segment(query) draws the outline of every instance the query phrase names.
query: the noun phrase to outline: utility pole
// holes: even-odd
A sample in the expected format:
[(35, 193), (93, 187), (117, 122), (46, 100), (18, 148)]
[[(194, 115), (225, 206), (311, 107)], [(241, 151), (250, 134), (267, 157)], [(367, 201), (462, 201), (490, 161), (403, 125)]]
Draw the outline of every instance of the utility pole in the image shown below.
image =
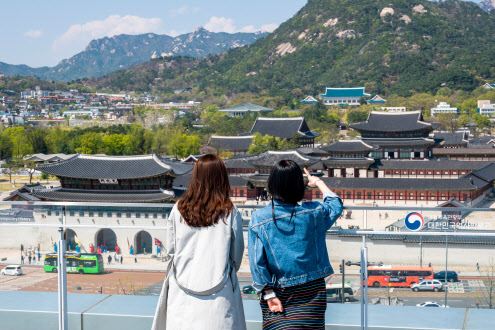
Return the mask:
[(342, 280), (341, 298), (341, 303), (343, 304), (345, 300), (344, 296), (345, 288), (345, 261), (343, 258), (341, 266)]

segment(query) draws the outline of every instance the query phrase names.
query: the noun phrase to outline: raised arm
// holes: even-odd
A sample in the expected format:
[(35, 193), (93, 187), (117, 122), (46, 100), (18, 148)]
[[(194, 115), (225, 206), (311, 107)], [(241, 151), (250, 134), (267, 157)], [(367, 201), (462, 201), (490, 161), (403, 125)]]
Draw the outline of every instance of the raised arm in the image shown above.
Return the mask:
[(343, 203), (339, 196), (330, 190), (323, 180), (315, 176), (310, 175), (309, 171), (304, 167), (304, 171), (307, 176), (308, 180), (308, 186), (313, 187), (317, 187), (323, 194), (323, 203), (321, 204), (323, 209), (323, 215), (325, 223), (326, 230), (328, 230), (337, 220), (341, 215), (343, 211)]

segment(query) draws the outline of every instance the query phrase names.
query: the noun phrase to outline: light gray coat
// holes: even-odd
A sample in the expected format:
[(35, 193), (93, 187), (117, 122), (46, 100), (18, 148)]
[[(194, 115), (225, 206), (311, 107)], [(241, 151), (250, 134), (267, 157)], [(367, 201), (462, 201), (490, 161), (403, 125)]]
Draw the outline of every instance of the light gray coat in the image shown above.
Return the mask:
[(157, 308), (152, 329), (157, 330), (169, 329), (174, 330), (188, 329), (215, 330), (246, 329), (241, 293), (236, 273), (240, 267), (244, 250), (244, 243), (242, 227), (242, 217), (236, 207), (225, 220), (225, 224), (221, 218), (216, 225), (209, 227), (196, 228), (190, 227), (184, 222), (176, 204), (172, 210), (167, 222), (168, 231), (167, 246), (168, 254), (171, 258)]

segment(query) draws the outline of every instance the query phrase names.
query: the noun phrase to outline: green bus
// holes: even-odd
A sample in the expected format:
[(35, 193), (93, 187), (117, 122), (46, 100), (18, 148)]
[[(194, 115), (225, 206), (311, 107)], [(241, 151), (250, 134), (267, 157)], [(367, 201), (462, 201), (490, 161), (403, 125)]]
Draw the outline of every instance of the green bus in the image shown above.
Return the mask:
[[(67, 273), (92, 274), (98, 274), (103, 272), (104, 268), (104, 263), (101, 254), (72, 253), (67, 253)], [(58, 273), (57, 264), (57, 254), (55, 253), (45, 255), (44, 264), (44, 271), (49, 272)]]

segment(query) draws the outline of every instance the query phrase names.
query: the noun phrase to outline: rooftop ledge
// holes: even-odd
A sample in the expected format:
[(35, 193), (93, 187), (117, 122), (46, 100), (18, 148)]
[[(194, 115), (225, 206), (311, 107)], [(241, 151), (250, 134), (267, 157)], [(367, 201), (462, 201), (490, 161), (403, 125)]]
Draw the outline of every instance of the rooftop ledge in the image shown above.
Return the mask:
[[(101, 330), (113, 329), (126, 330), (150, 329), (153, 321), (153, 316), (158, 300), (158, 296), (128, 296), (118, 295), (72, 294), (68, 293), (68, 328), (76, 330), (81, 329)], [(425, 308), (406, 306), (368, 306), (368, 328), (375, 330), (387, 329), (416, 330), (427, 329), (431, 330), (442, 329), (489, 329), (495, 323), (495, 310), (482, 309), (444, 308)], [(13, 291), (0, 291), (0, 322), (2, 329), (49, 330), (58, 329), (58, 306), (57, 293)], [(360, 329), (360, 304), (342, 304), (334, 303), (328, 305), (326, 315), (326, 329)], [(243, 300), (248, 330), (261, 329), (261, 313), (258, 301)]]

